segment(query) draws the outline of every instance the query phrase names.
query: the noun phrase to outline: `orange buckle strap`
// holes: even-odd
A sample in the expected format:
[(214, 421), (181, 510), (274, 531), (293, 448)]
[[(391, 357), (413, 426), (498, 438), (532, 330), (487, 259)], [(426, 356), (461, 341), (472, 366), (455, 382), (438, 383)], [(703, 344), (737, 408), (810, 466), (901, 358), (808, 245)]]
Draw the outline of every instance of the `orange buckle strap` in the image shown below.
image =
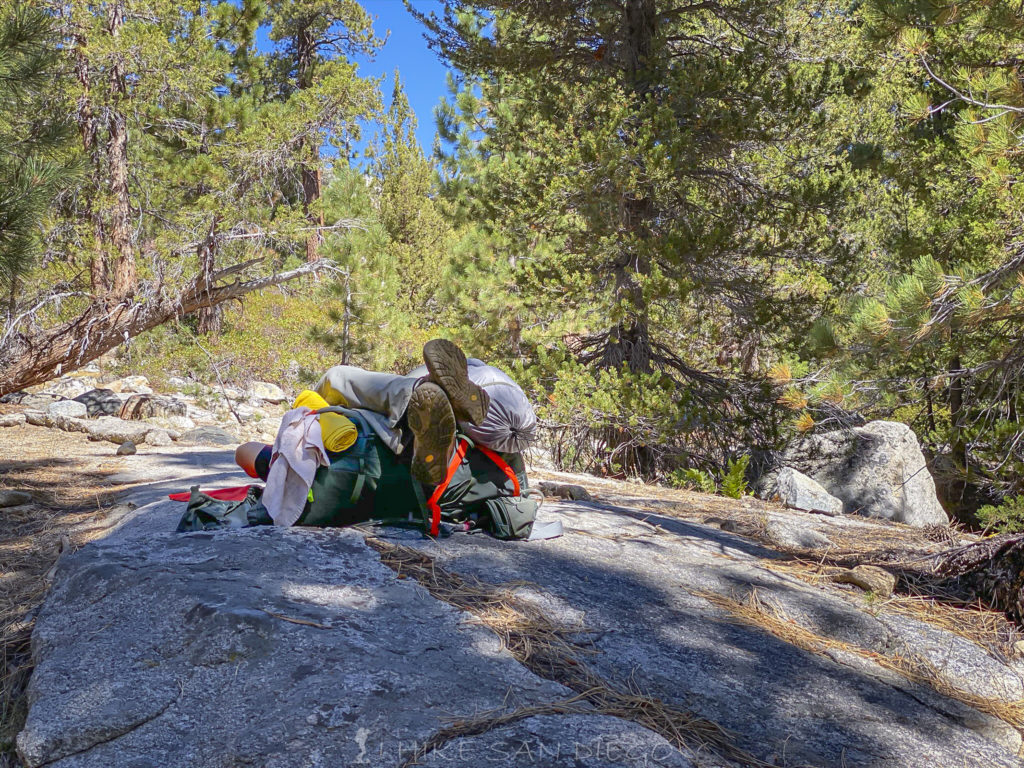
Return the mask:
[(439, 504), (439, 500), (449, 485), (464, 457), (469, 443), (465, 440), (461, 440), (455, 451), (447, 471), (444, 481), (436, 487), (433, 493), (426, 503), (431, 513), (431, 520), (430, 535), (435, 537), (439, 536), (439, 530), (441, 511)]

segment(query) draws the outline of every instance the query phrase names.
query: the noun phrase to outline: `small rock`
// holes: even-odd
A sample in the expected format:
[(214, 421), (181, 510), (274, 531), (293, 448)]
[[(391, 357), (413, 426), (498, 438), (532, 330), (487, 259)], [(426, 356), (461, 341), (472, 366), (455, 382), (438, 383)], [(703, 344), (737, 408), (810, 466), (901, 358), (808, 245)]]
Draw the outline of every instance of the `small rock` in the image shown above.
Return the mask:
[(134, 455), (137, 453), (137, 449), (134, 443), (130, 441), (124, 441), (118, 448), (115, 454), (121, 456), (128, 455)]
[(87, 416), (95, 418), (101, 416), (117, 416), (120, 412), (123, 403), (114, 391), (104, 388), (91, 390), (73, 399), (87, 407)]
[(252, 384), (249, 390), (249, 394), (254, 398), (271, 403), (279, 403), (284, 402), (288, 399), (286, 393), (278, 386), (272, 383), (256, 381)]
[(834, 516), (841, 514), (843, 510), (843, 502), (838, 498), (829, 494), (827, 490), (814, 480), (806, 475), (790, 467), (784, 467), (778, 474), (776, 482), (775, 493), (783, 504), (790, 508)]
[(239, 442), (236, 437), (222, 428), (210, 426), (203, 426), (186, 432), (181, 436), (180, 441), (189, 444), (224, 445), (235, 445)]
[(88, 409), (86, 405), (80, 402), (73, 400), (66, 400), (53, 403), (48, 406), (47, 411), (48, 415), (52, 418), (85, 418), (88, 414)]
[(8, 427), (19, 426), (26, 423), (26, 418), (24, 413), (14, 413), (10, 414), (0, 415), (0, 427)]
[(852, 569), (843, 571), (832, 576), (832, 580), (837, 583), (846, 583), (851, 584), (882, 597), (889, 597), (895, 589), (895, 576), (884, 569), (875, 566), (859, 565)]
[(146, 435), (145, 440), (146, 444), (157, 446), (167, 446), (172, 444), (172, 439), (170, 435), (166, 430), (160, 429), (151, 429)]
[(566, 499), (570, 500), (589, 501), (593, 500), (591, 495), (586, 489), (579, 485), (550, 482), (544, 481), (537, 485), (538, 489), (546, 496)]
[(132, 420), (163, 416), (184, 416), (187, 412), (187, 405), (169, 398), (145, 394), (133, 394), (123, 403), (119, 415), (121, 419)]
[(23, 491), (7, 490), (0, 490), (0, 508), (14, 507), (31, 503), (33, 499), (31, 495)]

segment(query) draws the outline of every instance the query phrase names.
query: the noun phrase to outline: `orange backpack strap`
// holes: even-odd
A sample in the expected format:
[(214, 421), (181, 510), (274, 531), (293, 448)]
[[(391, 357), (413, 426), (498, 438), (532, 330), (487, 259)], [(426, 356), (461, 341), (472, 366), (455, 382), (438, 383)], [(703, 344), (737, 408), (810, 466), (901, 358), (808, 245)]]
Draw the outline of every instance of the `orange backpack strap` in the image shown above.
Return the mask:
[(512, 482), (515, 496), (521, 496), (520, 484), (517, 475), (507, 462), (496, 452), (482, 445), (475, 446), (495, 463), (499, 468)]
[(439, 535), (441, 512), (439, 500), (451, 482), (466, 453), (469, 444), (467, 440), (463, 439), (459, 443), (449, 465), (445, 478), (442, 483), (436, 486), (433, 493), (427, 501), (427, 507), (431, 514), (430, 527), (430, 535), (435, 537)]

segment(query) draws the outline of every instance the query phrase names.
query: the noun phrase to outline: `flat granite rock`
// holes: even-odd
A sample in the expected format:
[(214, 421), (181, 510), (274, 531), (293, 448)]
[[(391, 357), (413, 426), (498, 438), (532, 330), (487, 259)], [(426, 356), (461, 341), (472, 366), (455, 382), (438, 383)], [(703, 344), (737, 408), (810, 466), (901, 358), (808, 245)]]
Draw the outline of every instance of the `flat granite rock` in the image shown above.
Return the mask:
[[(199, 482), (206, 488), (242, 483), (227, 451), (187, 452), (173, 447), (124, 471), (140, 483), (131, 496), (147, 506), (122, 514), (107, 536), (61, 558), (50, 594), (36, 618), (28, 719), (16, 745), (28, 768), (258, 767), (400, 766), (453, 721), (487, 720), (490, 725), (449, 733), (415, 763), (432, 768), (494, 766), (576, 768), (737, 768), (740, 764), (707, 749), (681, 749), (637, 710), (632, 717), (526, 669), (475, 616), (436, 599), (412, 578), (398, 578), (357, 530), (257, 528), (213, 533), (171, 534), (184, 505), (154, 498)], [(511, 590), (552, 622), (584, 627), (580, 660), (606, 690), (691, 713), (719, 725), (735, 747), (779, 768), (848, 766), (862, 768), (1021, 768), (1019, 734), (1010, 725), (872, 661), (882, 654), (917, 653), (969, 694), (1004, 700), (1020, 695), (1009, 666), (964, 639), (869, 610), (863, 598), (830, 585), (815, 587), (769, 567), (781, 553), (743, 537), (657, 513), (586, 501), (545, 504), (540, 519), (561, 519), (567, 531), (560, 539), (507, 543), (479, 535), (430, 540), (411, 530), (378, 528), (374, 535), (432, 558), (434, 567)], [(754, 602), (828, 642), (827, 651), (815, 654), (738, 619), (722, 601)]]
[(432, 599), (415, 583), (397, 579), (356, 531), (267, 528), (208, 534), (158, 534), (125, 547), (117, 537), (87, 546), (62, 561), (57, 582), (37, 621), (33, 644), (37, 665), (29, 688), (30, 713), (16, 744), (25, 765), (64, 768), (151, 766), (348, 766), (361, 754), (372, 755), (372, 765), (396, 765), (400, 749), (429, 738), (448, 716), (469, 716), (564, 698), (570, 693), (561, 686), (538, 678), (512, 659), (491, 632), (466, 622), (460, 611)]
[(662, 737), (640, 726), (614, 717), (595, 715), (533, 716), (510, 725), (498, 727), (483, 734), (453, 739), (416, 762), (420, 768), (448, 768), (453, 765), (512, 768), (654, 768), (693, 768), (696, 764)]
[[(481, 536), (401, 541), (432, 557), (437, 566), (494, 583), (526, 578), (541, 590), (554, 618), (572, 619), (558, 613), (560, 604), (585, 617), (596, 652), (587, 662), (602, 679), (705, 717), (732, 732), (739, 747), (774, 765), (945, 768), (952, 765), (984, 768), (1019, 766), (1020, 735), (1001, 721), (901, 678), (858, 655), (849, 663), (806, 651), (740, 621), (705, 597), (717, 595), (743, 601), (756, 592), (757, 599), (815, 634), (873, 654), (905, 650), (908, 639), (847, 599), (760, 566), (779, 554), (742, 537), (662, 515), (577, 503), (562, 503), (544, 506), (545, 515), (558, 514), (568, 531), (559, 539), (510, 545)], [(1002, 698), (1006, 683), (1000, 679), (992, 698)], [(979, 683), (966, 692), (978, 693)]]

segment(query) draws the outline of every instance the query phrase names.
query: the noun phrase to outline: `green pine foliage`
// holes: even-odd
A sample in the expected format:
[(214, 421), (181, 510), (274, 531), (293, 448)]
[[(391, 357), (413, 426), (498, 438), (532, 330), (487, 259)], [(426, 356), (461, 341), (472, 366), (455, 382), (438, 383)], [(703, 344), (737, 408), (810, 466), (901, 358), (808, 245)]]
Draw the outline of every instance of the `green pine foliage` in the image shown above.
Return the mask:
[(50, 75), (58, 59), (54, 44), (57, 32), (52, 18), (39, 8), (28, 3), (5, 4), (0, 13), (0, 289), (11, 296), (11, 307), (15, 304), (16, 285), (36, 263), (43, 249), (44, 222), (50, 215), (55, 197), (74, 180), (75, 167), (69, 164), (65, 150), (71, 126), (44, 110)]
[(1011, 497), (1007, 497), (1000, 505), (986, 505), (981, 507), (977, 513), (979, 521), (985, 530), (998, 534), (1005, 533), (1015, 533), (1024, 531), (1024, 494)]

